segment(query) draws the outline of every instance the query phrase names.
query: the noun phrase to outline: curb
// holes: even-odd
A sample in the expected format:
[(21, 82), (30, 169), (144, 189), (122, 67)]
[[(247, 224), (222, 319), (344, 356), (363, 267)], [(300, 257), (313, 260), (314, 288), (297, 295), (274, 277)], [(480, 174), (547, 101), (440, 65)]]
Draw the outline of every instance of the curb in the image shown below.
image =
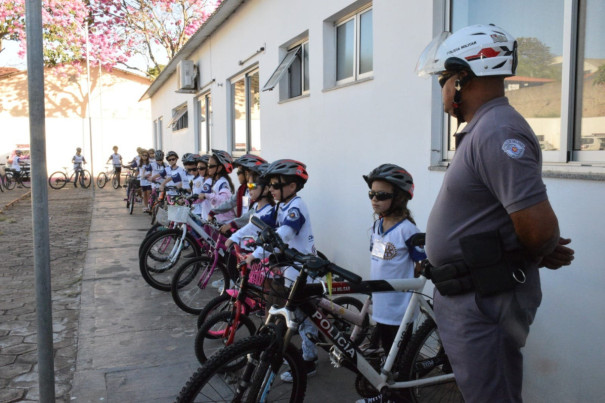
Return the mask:
[(12, 201), (6, 204), (3, 209), (0, 209), (0, 214), (4, 212), (4, 210), (10, 207), (26, 197), (31, 196), (31, 190), (18, 197)]

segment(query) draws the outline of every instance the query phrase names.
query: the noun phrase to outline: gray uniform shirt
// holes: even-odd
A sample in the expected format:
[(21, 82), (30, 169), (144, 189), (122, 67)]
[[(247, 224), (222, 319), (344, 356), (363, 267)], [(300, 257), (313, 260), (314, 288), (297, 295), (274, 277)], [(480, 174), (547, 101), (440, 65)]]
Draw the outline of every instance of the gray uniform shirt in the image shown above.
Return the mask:
[(456, 135), (459, 143), (452, 161), (445, 174), (442, 186), (427, 222), (426, 252), (431, 263), (436, 266), (462, 258), (459, 238), (465, 236), (498, 229), (503, 238), (505, 251), (515, 249), (520, 246), (509, 214), (532, 206), (547, 199), (546, 189), (541, 177), (541, 150), (537, 139), (527, 122), (508, 102), (507, 98), (501, 97), (490, 101), (480, 107), (464, 130)]

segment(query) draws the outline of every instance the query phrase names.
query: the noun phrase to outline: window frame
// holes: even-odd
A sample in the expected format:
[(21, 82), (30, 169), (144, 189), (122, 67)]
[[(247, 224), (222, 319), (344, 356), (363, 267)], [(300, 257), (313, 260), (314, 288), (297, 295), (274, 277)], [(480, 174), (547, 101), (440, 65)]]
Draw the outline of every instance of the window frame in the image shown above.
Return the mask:
[[(542, 150), (542, 156), (544, 170), (555, 176), (578, 172), (580, 178), (593, 178), (583, 174), (591, 166), (600, 167), (605, 166), (605, 151), (574, 150), (574, 138), (581, 135), (582, 113), (582, 100), (577, 96), (581, 94), (581, 83), (582, 77), (578, 73), (578, 66), (583, 63), (581, 35), (585, 26), (582, 19), (586, 12), (582, 7), (586, 7), (585, 3), (579, 0), (568, 0), (563, 2), (563, 25), (561, 95), (560, 126), (560, 150)], [(436, 80), (433, 80), (431, 88), (432, 95), (431, 116), (437, 116), (441, 119), (432, 119), (432, 140), (431, 167), (448, 166), (455, 152), (449, 150), (449, 136), (451, 125), (455, 125), (455, 119), (451, 119), (443, 110), (441, 94), (441, 89)], [(434, 0), (433, 29), (434, 37), (444, 30), (451, 31), (451, 24), (453, 12), (453, 0)]]
[[(284, 101), (300, 97), (309, 95), (310, 91), (310, 78), (306, 80), (305, 77), (309, 70), (309, 66), (305, 64), (305, 54), (309, 59), (309, 43), (308, 32), (305, 32), (296, 38), (279, 47), (279, 51), (281, 59), (278, 65), (262, 88), (260, 92), (271, 91), (279, 85), (279, 97), (280, 101)], [(297, 60), (300, 65), (300, 74), (296, 75), (300, 82), (301, 94), (292, 95), (292, 81), (293, 79), (292, 66)]]
[(188, 106), (187, 102), (186, 102), (172, 109), (172, 117), (168, 125), (172, 130), (174, 132), (186, 129), (188, 129)]
[[(334, 30), (335, 50), (334, 54), (335, 60), (335, 82), (336, 86), (340, 86), (373, 77), (374, 68), (364, 73), (359, 73), (360, 67), (361, 25), (361, 15), (371, 11), (373, 12), (373, 5), (371, 2), (344, 17), (339, 19), (334, 22)], [(352, 76), (338, 80), (338, 28), (351, 21), (354, 21), (353, 26), (354, 31), (353, 58), (353, 72)], [(372, 63), (374, 59), (374, 47), (372, 44)], [(373, 13), (372, 16), (372, 36), (374, 31), (373, 22)]]
[[(207, 153), (211, 151), (212, 141), (213, 112), (212, 109), (212, 95), (211, 91), (205, 91), (196, 97), (196, 113), (197, 123), (195, 140), (198, 153), (203, 154)], [(206, 140), (204, 145), (203, 143), (202, 132), (202, 125), (204, 125), (206, 132)], [(206, 116), (206, 120), (202, 121), (202, 115)]]
[[(229, 127), (230, 131), (231, 151), (233, 156), (238, 156), (249, 153), (260, 153), (262, 146), (257, 150), (252, 150), (252, 142), (253, 138), (252, 127), (251, 106), (250, 77), (257, 73), (260, 80), (260, 68), (256, 65), (234, 76), (228, 80), (229, 86), (229, 105), (230, 115), (229, 117), (230, 123)], [(246, 118), (245, 126), (246, 130), (246, 141), (244, 149), (236, 149), (236, 135), (235, 92), (234, 87), (236, 83), (244, 79), (245, 102)], [(259, 80), (258, 95), (260, 104), (260, 95), (262, 93)], [(259, 143), (260, 141), (260, 131), (259, 133)]]

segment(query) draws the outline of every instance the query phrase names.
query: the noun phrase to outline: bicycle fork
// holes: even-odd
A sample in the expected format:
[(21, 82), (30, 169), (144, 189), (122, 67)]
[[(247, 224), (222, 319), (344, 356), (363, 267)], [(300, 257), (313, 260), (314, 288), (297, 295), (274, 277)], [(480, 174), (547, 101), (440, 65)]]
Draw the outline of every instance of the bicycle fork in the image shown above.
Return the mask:
[(183, 225), (183, 231), (181, 236), (177, 242), (175, 244), (168, 257), (169, 261), (173, 264), (175, 263), (182, 249), (187, 232), (187, 227)]

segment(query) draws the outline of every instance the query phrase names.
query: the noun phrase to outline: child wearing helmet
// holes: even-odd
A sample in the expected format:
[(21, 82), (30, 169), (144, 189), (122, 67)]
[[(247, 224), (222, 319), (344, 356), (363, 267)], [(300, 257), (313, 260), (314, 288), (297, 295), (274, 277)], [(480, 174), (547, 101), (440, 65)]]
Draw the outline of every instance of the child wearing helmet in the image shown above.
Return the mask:
[[(262, 215), (263, 221), (275, 228), (277, 233), (288, 246), (295, 249), (304, 254), (316, 254), (314, 239), (308, 208), (298, 194), (308, 179), (306, 165), (299, 161), (288, 159), (282, 159), (271, 163), (261, 178), (268, 181), (269, 191), (277, 203), (273, 208), (271, 214)], [(308, 338), (307, 334), (317, 335), (317, 330), (307, 318), (299, 327), (299, 333), (301, 337), (304, 362), (308, 377), (316, 374), (317, 346)], [(298, 275), (297, 269), (290, 267), (283, 271), (284, 286), (289, 287)], [(254, 258), (264, 258), (265, 250), (259, 247), (246, 259), (249, 264)], [(290, 372), (286, 372), (281, 375), (281, 379), (285, 382), (292, 382), (292, 376)]]
[(249, 170), (247, 187), (251, 201), (250, 209), (240, 217), (246, 221), (246, 224), (241, 226), (238, 230), (234, 232), (226, 242), (226, 246), (229, 246), (233, 243), (240, 243), (245, 236), (251, 236), (255, 237), (259, 234), (259, 229), (249, 221), (252, 216), (256, 216), (262, 219), (263, 216), (272, 214), (272, 208), (275, 203), (274, 199), (269, 191), (268, 182), (260, 177), (265, 172), (269, 165), (267, 162), (252, 166)]
[(237, 175), (240, 185), (236, 193), (233, 194), (229, 200), (222, 204), (211, 210), (210, 215), (213, 216), (219, 213), (223, 213), (228, 211), (234, 209), (236, 218), (229, 223), (221, 226), (221, 232), (226, 233), (230, 231), (236, 230), (248, 224), (250, 216), (248, 213), (251, 202), (248, 185), (249, 177), (253, 168), (257, 167), (263, 164), (268, 165), (264, 159), (258, 156), (250, 154), (247, 154), (233, 161), (233, 166), (237, 168)]
[[(198, 199), (203, 200), (203, 204), (202, 208), (208, 211), (229, 200), (234, 190), (233, 184), (229, 176), (233, 169), (233, 161), (230, 155), (226, 152), (222, 150), (213, 150), (208, 163), (208, 175), (212, 178), (213, 182), (211, 192), (207, 193), (200, 193)], [(222, 223), (230, 221), (236, 216), (232, 209), (226, 212), (216, 215), (217, 221)]]
[[(183, 183), (186, 179), (187, 173), (182, 167), (178, 166), (178, 154), (173, 151), (169, 151), (166, 155), (166, 159), (169, 165), (164, 170), (160, 175), (163, 179), (160, 185), (160, 191), (163, 191), (166, 186), (172, 187), (183, 188)], [(167, 193), (172, 196), (178, 195), (176, 191), (171, 189)]]
[(151, 163), (149, 152), (144, 150), (141, 154), (141, 157), (139, 163), (139, 173), (140, 183), (143, 201), (143, 212), (147, 213), (151, 212), (148, 205), (151, 191), (151, 178), (153, 169)]
[(76, 154), (72, 157), (73, 168), (75, 172), (74, 188), (75, 187), (77, 187), (77, 182), (78, 184), (80, 174), (83, 168), (83, 164), (86, 164), (86, 161), (83, 155), (81, 155), (81, 148), (77, 146), (76, 150)]
[(114, 174), (116, 177), (118, 182), (118, 186), (116, 187), (120, 188), (121, 186), (121, 175), (122, 161), (122, 157), (118, 152), (118, 146), (113, 146), (113, 154), (111, 154), (106, 163), (112, 162)]
[[(405, 169), (393, 164), (382, 164), (363, 177), (370, 189), (368, 194), (376, 219), (373, 224), (370, 242), (371, 262), (371, 280), (396, 279), (414, 278), (416, 269), (421, 269), (418, 263), (426, 258), (423, 250), (412, 246), (409, 241), (412, 235), (420, 232), (416, 225), (406, 204), (413, 198), (414, 186), (412, 177)], [(373, 305), (372, 318), (377, 324), (369, 347), (366, 352), (378, 349), (379, 340), (386, 354), (390, 350), (411, 297), (411, 293), (398, 292), (372, 293)]]

